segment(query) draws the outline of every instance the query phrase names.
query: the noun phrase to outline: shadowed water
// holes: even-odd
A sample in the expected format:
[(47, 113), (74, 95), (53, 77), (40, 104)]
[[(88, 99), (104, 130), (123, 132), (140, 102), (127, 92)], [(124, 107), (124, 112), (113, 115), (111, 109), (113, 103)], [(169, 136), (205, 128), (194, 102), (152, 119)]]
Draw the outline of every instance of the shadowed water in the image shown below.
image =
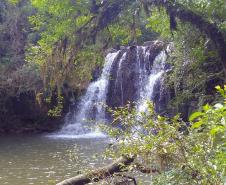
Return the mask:
[[(107, 145), (106, 139), (88, 139), (84, 138), (76, 139), (60, 139), (41, 136), (20, 137), (11, 137), (0, 137), (0, 184), (3, 185), (7, 184), (10, 185), (27, 185), (31, 184), (36, 185), (48, 185), (55, 184), (67, 178), (74, 176), (84, 169), (97, 167), (104, 166), (104, 161), (102, 157), (100, 161), (98, 157), (104, 150)], [(94, 156), (97, 152), (99, 155)]]

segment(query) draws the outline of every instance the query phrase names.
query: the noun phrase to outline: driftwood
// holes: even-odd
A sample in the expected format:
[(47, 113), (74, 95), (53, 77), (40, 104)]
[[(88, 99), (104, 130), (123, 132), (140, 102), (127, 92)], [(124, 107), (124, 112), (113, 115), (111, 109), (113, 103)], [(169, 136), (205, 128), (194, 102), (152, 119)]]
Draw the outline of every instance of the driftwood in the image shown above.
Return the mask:
[(118, 172), (122, 172), (125, 167), (126, 166), (130, 165), (134, 160), (135, 159), (131, 157), (127, 157), (123, 156), (118, 159), (111, 164), (105, 167), (89, 172), (88, 173), (79, 175), (75, 177), (73, 177), (57, 184), (58, 185), (84, 185), (93, 182), (97, 182), (110, 176)]

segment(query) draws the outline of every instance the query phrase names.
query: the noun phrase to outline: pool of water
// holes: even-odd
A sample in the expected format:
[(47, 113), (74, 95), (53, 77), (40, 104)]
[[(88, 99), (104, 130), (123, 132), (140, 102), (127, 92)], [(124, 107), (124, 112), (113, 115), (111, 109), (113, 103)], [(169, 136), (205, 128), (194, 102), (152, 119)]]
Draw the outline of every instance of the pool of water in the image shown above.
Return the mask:
[(104, 152), (105, 148), (108, 144), (108, 142), (106, 138), (68, 138), (63, 138), (40, 136), (2, 136), (0, 139), (0, 184), (3, 185), (7, 184), (10, 185), (51, 185), (76, 175), (85, 169), (90, 169), (104, 165), (104, 160), (100, 155)]

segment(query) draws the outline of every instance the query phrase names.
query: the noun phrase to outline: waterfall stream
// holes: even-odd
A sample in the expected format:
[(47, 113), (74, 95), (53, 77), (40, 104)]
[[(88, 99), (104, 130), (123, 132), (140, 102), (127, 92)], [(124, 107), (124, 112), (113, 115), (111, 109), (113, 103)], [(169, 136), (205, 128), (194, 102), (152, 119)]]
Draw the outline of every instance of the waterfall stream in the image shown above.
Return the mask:
[[(122, 81), (122, 69), (121, 71), (122, 64), (126, 57), (126, 53), (127, 55), (126, 51), (122, 56), (120, 60), (119, 60), (117, 73), (116, 78), (116, 80), (115, 85), (119, 83), (120, 83), (120, 87), (121, 99), (121, 106), (123, 106), (124, 102), (123, 86)], [(116, 90), (116, 87), (115, 88)]]
[(100, 78), (96, 81), (91, 83), (88, 88), (85, 95), (82, 97), (80, 102), (78, 106), (77, 107), (77, 112), (73, 115), (71, 119), (66, 119), (68, 120), (66, 124), (61, 130), (58, 134), (59, 137), (103, 137), (104, 135), (94, 128), (94, 130), (90, 127), (90, 123), (104, 121), (105, 117), (105, 110), (106, 98), (108, 87), (110, 75), (110, 70), (111, 72), (112, 65), (115, 59), (118, 55), (119, 51), (117, 52), (108, 54), (105, 59), (105, 63)]
[[(104, 137), (104, 134), (95, 129), (92, 129), (92, 125), (95, 125), (95, 122), (100, 122), (105, 121), (105, 106), (107, 102), (108, 94), (111, 78), (111, 74), (114, 69), (113, 66), (117, 66), (116, 71), (115, 80), (113, 88), (116, 92), (119, 87), (119, 105), (122, 106), (128, 102), (124, 102), (126, 95), (123, 90), (129, 87), (125, 87), (125, 82), (123, 85), (123, 74), (128, 72), (124, 71), (125, 69), (126, 61), (128, 61), (129, 49), (127, 51), (123, 51), (120, 56), (120, 51), (108, 54), (105, 59), (105, 63), (100, 77), (96, 81), (91, 83), (87, 89), (85, 94), (78, 105), (75, 109), (77, 110), (75, 113), (71, 112), (70, 118), (66, 118), (66, 123), (61, 130), (57, 134), (58, 137), (79, 138)], [(167, 58), (165, 51), (161, 51), (161, 52), (157, 54), (153, 61), (150, 61), (150, 51), (148, 47), (140, 46), (136, 46), (136, 52), (134, 61), (136, 62), (136, 69), (135, 70), (137, 75), (134, 76), (136, 83), (135, 87), (136, 87), (134, 94), (136, 93), (135, 100), (138, 104), (137, 108), (138, 112), (146, 111), (147, 107), (146, 100), (152, 100), (153, 93), (155, 85), (159, 82), (164, 72), (165, 62)], [(128, 65), (132, 65), (132, 63), (128, 62)], [(117, 86), (115, 85), (120, 84)]]
[[(138, 106), (137, 108), (138, 112), (143, 112), (147, 111), (148, 106), (147, 102), (148, 100), (152, 100), (153, 91), (156, 84), (160, 79), (164, 72), (165, 64), (165, 62), (167, 58), (165, 51), (161, 51), (159, 55), (158, 54), (153, 63), (153, 65), (151, 71), (149, 75), (147, 75), (147, 73), (144, 68), (143, 74), (145, 74), (144, 77), (144, 82), (142, 83), (142, 87), (140, 91), (140, 96), (137, 102), (138, 102)], [(147, 60), (149, 54), (147, 53), (143, 56), (145, 56), (145, 60)]]

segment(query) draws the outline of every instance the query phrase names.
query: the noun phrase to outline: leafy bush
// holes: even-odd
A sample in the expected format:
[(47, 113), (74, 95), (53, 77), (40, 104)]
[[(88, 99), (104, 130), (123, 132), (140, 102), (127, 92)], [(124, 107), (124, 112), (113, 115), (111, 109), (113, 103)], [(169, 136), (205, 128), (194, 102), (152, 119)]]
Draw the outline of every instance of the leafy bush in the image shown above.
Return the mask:
[(216, 88), (225, 99), (213, 106), (206, 104), (200, 112), (194, 112), (190, 117), (190, 122), (188, 123), (181, 120), (179, 115), (172, 118), (168, 118), (158, 115), (154, 112), (152, 103), (148, 103), (149, 107), (147, 112), (138, 113), (134, 106), (128, 105), (124, 108), (118, 108), (115, 110), (109, 110), (113, 115), (114, 119), (112, 123), (115, 127), (101, 126), (106, 131), (107, 131), (112, 138), (116, 139), (117, 142), (106, 151), (107, 156), (116, 157), (121, 155), (136, 156), (137, 161), (144, 166), (153, 168), (160, 172), (159, 175), (154, 175), (151, 184), (214, 184), (219, 185), (223, 183), (226, 173), (226, 100), (226, 85), (223, 89), (218, 86)]

